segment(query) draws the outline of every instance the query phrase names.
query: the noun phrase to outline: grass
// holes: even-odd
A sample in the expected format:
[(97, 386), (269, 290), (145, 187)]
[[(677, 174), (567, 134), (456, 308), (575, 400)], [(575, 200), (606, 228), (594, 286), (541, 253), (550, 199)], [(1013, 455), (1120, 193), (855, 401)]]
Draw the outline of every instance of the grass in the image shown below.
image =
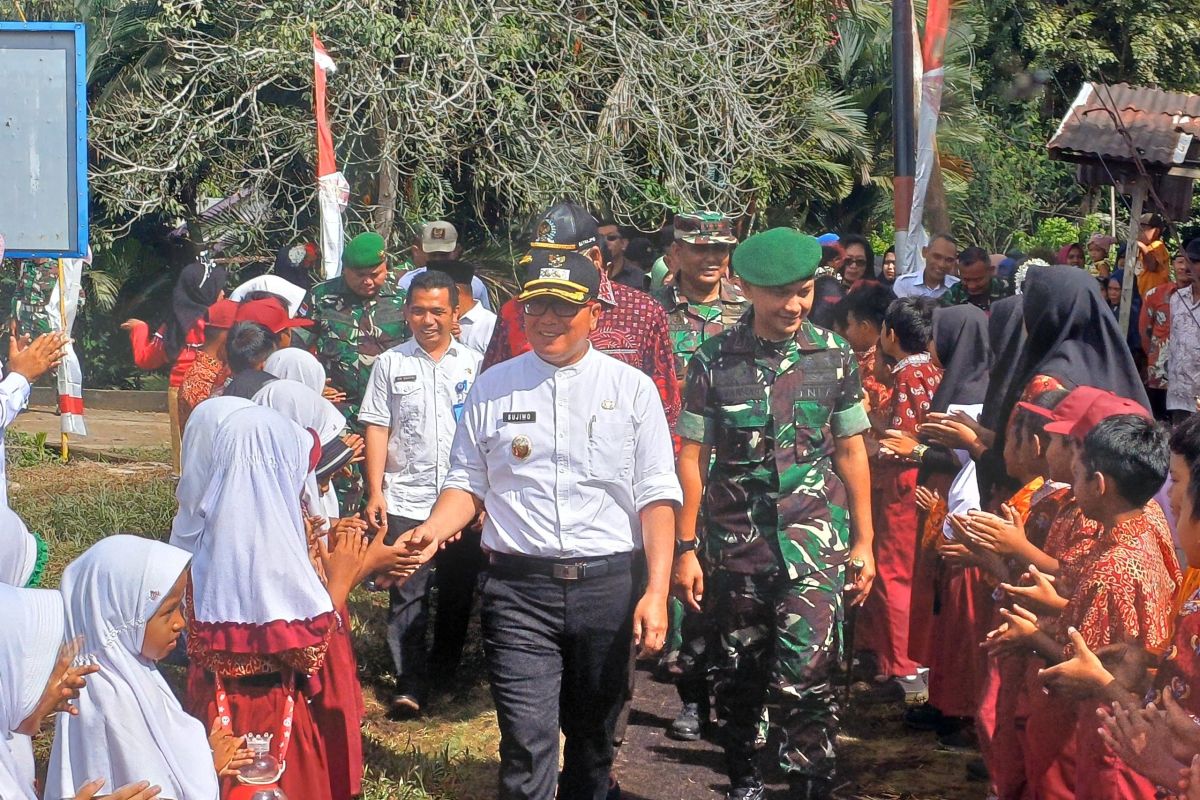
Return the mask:
[[(394, 676), (384, 636), (388, 595), (358, 590), (351, 598), (355, 643), (367, 712), (363, 728), (366, 765), (363, 800), (490, 800), (495, 797), (499, 734), (487, 684), (478, 631), (473, 628), (460, 672), (452, 681), (443, 681), (422, 719), (396, 723), (385, 716)], [(63, 567), (91, 544), (114, 533), (134, 533), (166, 540), (175, 507), (174, 486), (166, 460), (158, 450), (129, 452), (136, 462), (118, 464), (79, 460), (63, 465), (35, 437), (9, 433), (7, 450), (10, 504), (50, 546), (51, 556), (43, 586), (57, 587)], [(914, 735), (898, 722), (893, 708), (856, 706), (841, 741), (843, 771), (858, 785), (858, 797), (873, 800), (963, 800), (984, 795), (985, 786), (963, 781), (962, 755), (934, 752), (927, 736)], [(622, 754), (672, 784), (676, 767), (657, 745), (643, 752)], [(688, 779), (720, 779), (703, 771), (687, 775)], [(40, 740), (38, 752), (45, 759), (49, 743)], [(711, 797), (702, 782), (695, 797)], [(672, 704), (661, 713), (674, 714)]]

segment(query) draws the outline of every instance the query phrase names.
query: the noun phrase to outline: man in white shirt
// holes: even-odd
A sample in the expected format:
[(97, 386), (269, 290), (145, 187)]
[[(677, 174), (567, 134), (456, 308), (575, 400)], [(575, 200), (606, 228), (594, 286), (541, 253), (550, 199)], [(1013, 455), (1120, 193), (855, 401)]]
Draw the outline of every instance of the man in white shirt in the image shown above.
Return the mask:
[(40, 336), (30, 344), (25, 345), (14, 335), (10, 337), (9, 352), (6, 373), (0, 383), (0, 504), (8, 507), (4, 435), (7, 429), (27, 406), (31, 385), (52, 368), (60, 364), (68, 337), (60, 333), (52, 332)]
[(464, 261), (454, 260), (434, 263), (430, 268), (446, 273), (455, 283), (458, 289), (458, 318), (454, 330), (454, 335), (457, 340), (482, 354), (486, 352), (492, 336), (498, 316), (478, 302), (471, 294), (471, 286), (475, 278), (474, 265)]
[[(631, 640), (639, 642), (645, 655), (659, 651), (664, 641), (676, 510), (683, 496), (675, 473), (670, 434), (657, 388), (645, 374), (593, 349), (587, 338), (600, 319), (599, 274), (590, 259), (576, 253), (541, 249), (532, 253), (531, 277), (520, 296), (531, 351), (493, 366), (481, 377), (469, 397), (454, 442), (450, 474), (428, 520), (406, 535), (415, 561), (428, 561), (445, 541), (483, 509), (487, 512), (481, 541), (489, 561), (480, 617), (501, 736), (500, 798), (553, 799), (590, 800), (606, 796), (613, 755), (612, 729), (626, 689)], [(639, 601), (632, 574), (640, 540), (644, 548), (649, 582)], [(566, 742), (561, 775), (557, 766), (560, 727)]]
[[(387, 527), (386, 544), (393, 544), (400, 535), (426, 519), (449, 470), (451, 445), (465, 399), (479, 372), (482, 355), (453, 340), (450, 330), (456, 318), (457, 288), (449, 276), (439, 271), (430, 271), (416, 277), (405, 300), (405, 317), (414, 338), (381, 354), (373, 366), (358, 418), (365, 427), (366, 454), (365, 469), (367, 500), (365, 511), (368, 523), (375, 531)], [(428, 656), (425, 643), (428, 619), (431, 564), (425, 564), (403, 583), (391, 588), (387, 639), (396, 668), (397, 685), (391, 711), (399, 717), (419, 714), (427, 694)], [(447, 594), (467, 593), (466, 606), (469, 612), (471, 586), (447, 588)]]
[[(420, 235), (413, 242), (410, 257), (413, 268), (404, 273), (399, 279), (398, 284), (399, 288), (407, 290), (414, 277), (426, 271), (429, 265), (458, 259), (462, 251), (459, 245), (457, 231), (454, 225), (445, 221), (434, 221), (423, 224)], [(471, 279), (471, 294), (479, 304), (490, 311), (491, 303), (486, 286), (477, 276)]]
[(924, 271), (910, 273), (898, 276), (893, 283), (893, 290), (898, 297), (918, 296), (938, 299), (952, 286), (960, 281), (953, 274), (957, 268), (958, 248), (956, 240), (950, 234), (936, 234), (926, 247), (922, 248), (922, 255), (926, 265)]
[(1191, 268), (1192, 280), (1191, 284), (1177, 290), (1169, 299), (1170, 323), (1166, 362), (1167, 382), (1166, 407), (1171, 416), (1172, 422), (1176, 424), (1196, 411), (1200, 396), (1200, 294), (1197, 290), (1197, 277), (1200, 273), (1200, 239), (1193, 239), (1187, 243), (1184, 253)]

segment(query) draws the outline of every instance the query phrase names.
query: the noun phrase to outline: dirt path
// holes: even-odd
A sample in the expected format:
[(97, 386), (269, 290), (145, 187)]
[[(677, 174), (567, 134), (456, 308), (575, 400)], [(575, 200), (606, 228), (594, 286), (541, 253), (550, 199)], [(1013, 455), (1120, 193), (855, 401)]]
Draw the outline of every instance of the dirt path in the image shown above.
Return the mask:
[[(838, 740), (842, 777), (851, 784), (840, 795), (849, 798), (972, 800), (985, 797), (988, 789), (983, 782), (967, 782), (964, 765), (969, 755), (937, 751), (932, 734), (911, 732), (899, 721), (899, 707), (861, 707), (853, 709)], [(640, 670), (627, 737), (617, 757), (617, 773), (625, 800), (724, 800), (726, 785), (720, 748), (713, 741), (677, 742), (665, 736), (664, 730), (680, 709), (674, 686), (654, 682), (647, 671)], [(787, 796), (786, 784), (772, 782), (769, 797), (784, 800)]]

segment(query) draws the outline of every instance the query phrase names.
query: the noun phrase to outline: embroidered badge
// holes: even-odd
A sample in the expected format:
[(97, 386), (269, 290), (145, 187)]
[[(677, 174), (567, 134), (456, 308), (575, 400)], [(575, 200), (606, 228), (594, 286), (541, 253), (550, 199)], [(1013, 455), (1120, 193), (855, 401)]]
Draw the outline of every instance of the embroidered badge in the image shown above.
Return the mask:
[(601, 407), (605, 410), (613, 410), (615, 407), (615, 402), (612, 400), (602, 400)]
[(539, 279), (546, 280), (570, 280), (570, 272), (568, 269), (550, 268), (542, 268), (539, 272)]

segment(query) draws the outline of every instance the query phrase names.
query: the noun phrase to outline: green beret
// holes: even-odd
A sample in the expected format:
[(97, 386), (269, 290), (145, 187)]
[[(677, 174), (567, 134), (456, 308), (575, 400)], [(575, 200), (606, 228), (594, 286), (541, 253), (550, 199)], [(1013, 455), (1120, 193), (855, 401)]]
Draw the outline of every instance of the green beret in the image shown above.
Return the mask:
[(373, 232), (364, 232), (354, 237), (345, 247), (342, 254), (342, 265), (344, 269), (369, 269), (377, 266), (385, 259), (385, 242), (382, 236)]
[(822, 249), (816, 238), (787, 227), (777, 227), (751, 236), (735, 249), (732, 259), (734, 273), (750, 284), (767, 287), (784, 285), (813, 278), (822, 258)]

